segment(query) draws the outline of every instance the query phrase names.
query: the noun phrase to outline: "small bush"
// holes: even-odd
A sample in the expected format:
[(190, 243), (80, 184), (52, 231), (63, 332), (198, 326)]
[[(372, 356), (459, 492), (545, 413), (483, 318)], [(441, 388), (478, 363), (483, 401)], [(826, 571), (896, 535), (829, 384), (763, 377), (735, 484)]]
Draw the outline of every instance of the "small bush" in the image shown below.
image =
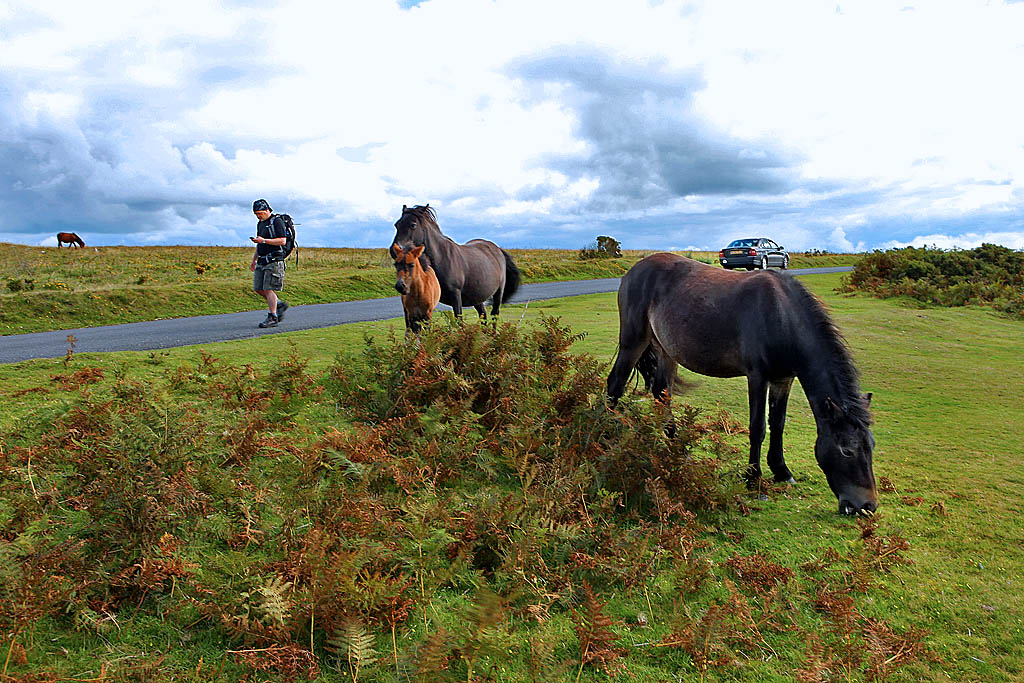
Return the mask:
[(15, 278), (7, 278), (6, 286), (11, 292), (27, 291), (34, 290), (35, 286), (35, 280), (30, 278), (21, 279)]
[(619, 242), (613, 238), (608, 236), (598, 236), (594, 242), (580, 250), (579, 254), (580, 260), (585, 260), (603, 258), (620, 258), (622, 255)]

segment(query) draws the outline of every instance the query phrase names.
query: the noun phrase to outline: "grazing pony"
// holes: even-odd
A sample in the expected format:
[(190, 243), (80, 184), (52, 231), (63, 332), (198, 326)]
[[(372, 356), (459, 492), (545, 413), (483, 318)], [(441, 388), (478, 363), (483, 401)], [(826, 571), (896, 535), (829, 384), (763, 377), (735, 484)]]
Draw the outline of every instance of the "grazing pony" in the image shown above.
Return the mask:
[(69, 245), (69, 247), (77, 245), (79, 247), (84, 247), (85, 245), (84, 241), (74, 232), (58, 232), (56, 236), (58, 241), (58, 248), (61, 248), (61, 245), (65, 243)]
[(428, 323), (441, 295), (440, 285), (432, 267), (423, 268), (420, 259), (424, 250), (423, 246), (417, 246), (406, 252), (395, 243), (391, 249), (394, 254), (396, 273), (395, 289), (400, 293), (405, 315), (406, 333), (419, 333), (422, 324)]
[(667, 403), (678, 364), (696, 373), (717, 377), (747, 376), (750, 452), (747, 473), (748, 486), (755, 487), (761, 477), (760, 454), (765, 432), (766, 393), (771, 431), (767, 460), (776, 482), (793, 482), (792, 475), (784, 460), (782, 439), (788, 399), (794, 378), (799, 378), (817, 424), (816, 459), (836, 497), (842, 514), (872, 513), (879, 504), (872, 467), (873, 436), (870, 429), (869, 396), (860, 394), (858, 375), (845, 342), (819, 301), (791, 276), (767, 271), (744, 273), (723, 270), (665, 252), (645, 257), (623, 276), (618, 292), (620, 329), (618, 355), (608, 379), (607, 392), (613, 403), (622, 395), (631, 372), (637, 368), (655, 397)]
[(521, 276), (510, 255), (490, 241), (476, 238), (461, 246), (442, 233), (436, 221), (436, 214), (429, 205), (408, 207), (403, 205), (402, 214), (395, 224), (396, 233), (391, 250), (393, 258), (395, 246), (401, 246), (406, 252), (415, 246), (423, 246), (425, 256), (435, 273), (441, 288), (440, 301), (452, 307), (456, 316), (461, 318), (463, 306), (473, 306), (481, 318), (486, 318), (485, 301), (492, 299), (491, 316), (498, 316), (501, 303), (508, 300), (518, 288)]

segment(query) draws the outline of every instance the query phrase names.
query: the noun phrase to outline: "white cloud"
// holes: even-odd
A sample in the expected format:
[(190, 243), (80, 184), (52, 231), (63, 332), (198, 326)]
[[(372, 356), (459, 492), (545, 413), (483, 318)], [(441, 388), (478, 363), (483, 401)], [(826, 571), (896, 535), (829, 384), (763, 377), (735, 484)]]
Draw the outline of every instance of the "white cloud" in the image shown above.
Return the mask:
[(621, 242), (697, 244), (712, 250), (736, 233), (772, 235), (792, 248), (854, 249), (942, 236), (953, 241), (975, 234), (953, 223), (983, 216), (986, 233), (1016, 240), (1024, 195), (1024, 94), (1012, 79), (1024, 69), (1024, 4), (965, 2), (897, 5), (881, 0), (834, 4), (797, 0), (782, 3), (558, 0), (429, 0), (407, 10), (397, 2), (366, 0), (328, 4), (293, 0), (252, 7), (188, 0), (184, 2), (0, 2), (0, 160), (12, 178), (0, 191), (6, 239), (35, 243), (78, 220), (100, 240), (151, 243), (184, 239), (230, 240), (248, 234), (251, 198), (265, 196), (296, 214), (306, 213), (310, 240), (346, 246), (387, 232), (401, 204), (430, 202), (453, 232), (578, 248), (580, 236), (618, 230)]
[(1024, 230), (1013, 232), (967, 233), (954, 235), (942, 234), (936, 234), (917, 236), (909, 240), (893, 240), (880, 245), (881, 249), (897, 248), (911, 246), (920, 248), (927, 247), (937, 247), (943, 249), (972, 249), (987, 243), (1000, 245), (1017, 250), (1024, 250)]

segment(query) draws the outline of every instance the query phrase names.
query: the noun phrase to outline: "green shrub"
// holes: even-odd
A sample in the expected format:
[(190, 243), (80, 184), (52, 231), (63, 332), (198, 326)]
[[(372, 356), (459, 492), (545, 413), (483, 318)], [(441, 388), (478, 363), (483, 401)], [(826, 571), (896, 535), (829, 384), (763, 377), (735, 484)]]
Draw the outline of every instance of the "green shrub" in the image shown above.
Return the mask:
[(872, 252), (859, 260), (845, 282), (845, 289), (864, 291), (880, 297), (907, 296), (926, 303), (945, 306), (986, 305), (1013, 317), (1021, 317), (1024, 309), (1024, 253), (997, 245), (985, 244), (973, 250), (943, 250), (932, 247), (917, 248), (911, 247)]
[(622, 255), (619, 242), (613, 238), (608, 236), (598, 236), (594, 242), (580, 250), (579, 257), (581, 260), (585, 260), (603, 258), (620, 258)]

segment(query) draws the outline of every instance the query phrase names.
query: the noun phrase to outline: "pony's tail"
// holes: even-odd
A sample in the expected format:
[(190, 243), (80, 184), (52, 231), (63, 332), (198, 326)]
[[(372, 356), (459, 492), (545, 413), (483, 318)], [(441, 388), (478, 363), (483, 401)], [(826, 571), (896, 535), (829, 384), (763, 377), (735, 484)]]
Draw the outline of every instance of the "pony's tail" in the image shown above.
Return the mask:
[(502, 296), (502, 303), (507, 302), (515, 293), (518, 289), (521, 281), (521, 274), (511, 257), (505, 250), (501, 250), (505, 258), (506, 266), (506, 273), (505, 284)]

